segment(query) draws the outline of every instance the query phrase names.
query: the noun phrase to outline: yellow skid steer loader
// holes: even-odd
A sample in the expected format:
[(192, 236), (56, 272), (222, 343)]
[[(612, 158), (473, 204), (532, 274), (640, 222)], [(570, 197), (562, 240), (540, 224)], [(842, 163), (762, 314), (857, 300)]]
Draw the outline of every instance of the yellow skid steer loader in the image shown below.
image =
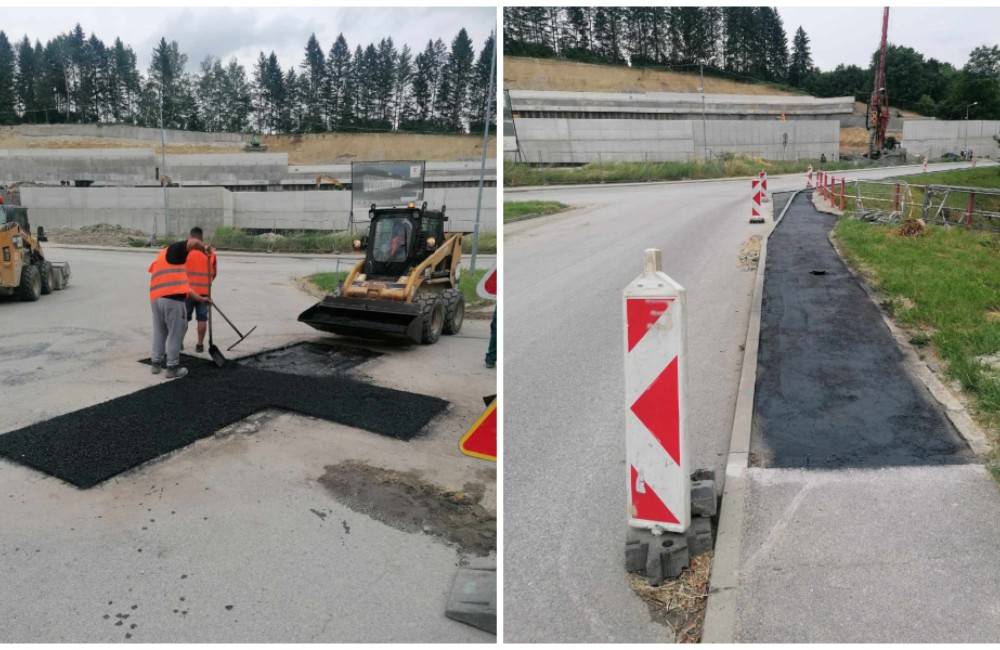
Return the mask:
[(354, 242), (355, 248), (366, 251), (365, 257), (353, 267), (338, 290), (301, 314), (297, 319), (319, 330), (349, 336), (372, 337), (405, 337), (416, 343), (434, 344), (442, 334), (458, 334), (464, 318), (464, 299), (459, 287), (462, 235), (458, 233), (445, 235), (445, 208), (435, 212), (411, 203), (404, 207), (370, 207), (368, 234)]

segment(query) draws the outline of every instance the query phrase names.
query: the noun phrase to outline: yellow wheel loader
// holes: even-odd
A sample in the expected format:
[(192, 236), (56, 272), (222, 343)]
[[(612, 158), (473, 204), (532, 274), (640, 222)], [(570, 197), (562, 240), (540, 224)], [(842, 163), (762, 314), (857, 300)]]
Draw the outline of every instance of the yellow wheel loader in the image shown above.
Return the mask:
[(445, 235), (445, 208), (435, 212), (411, 203), (404, 207), (370, 207), (368, 234), (354, 241), (355, 249), (365, 250), (365, 257), (353, 267), (338, 290), (301, 314), (297, 319), (319, 330), (347, 336), (374, 337), (405, 337), (416, 343), (433, 344), (444, 334), (457, 334), (463, 324), (465, 303), (459, 285), (462, 235), (458, 233)]
[(15, 295), (24, 301), (36, 301), (43, 295), (63, 288), (68, 284), (70, 273), (69, 263), (54, 263), (46, 259), (39, 242), (46, 241), (43, 231), (40, 227), (36, 237), (31, 235), (26, 208), (0, 204), (0, 296), (8, 296)]

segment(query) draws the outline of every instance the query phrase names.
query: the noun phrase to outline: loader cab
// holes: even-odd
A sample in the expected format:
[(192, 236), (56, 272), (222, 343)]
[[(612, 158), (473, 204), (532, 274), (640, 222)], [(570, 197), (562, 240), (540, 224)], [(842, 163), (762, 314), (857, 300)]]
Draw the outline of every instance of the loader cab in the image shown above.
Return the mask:
[(411, 203), (404, 207), (377, 208), (373, 205), (369, 211), (370, 223), (369, 232), (362, 245), (367, 249), (364, 273), (372, 277), (399, 277), (407, 274), (412, 267), (425, 259), (444, 241), (444, 209), (437, 211), (427, 210), (426, 205), (417, 206)]
[(27, 207), (4, 205), (0, 204), (0, 224), (11, 223), (17, 223), (23, 232), (30, 233)]

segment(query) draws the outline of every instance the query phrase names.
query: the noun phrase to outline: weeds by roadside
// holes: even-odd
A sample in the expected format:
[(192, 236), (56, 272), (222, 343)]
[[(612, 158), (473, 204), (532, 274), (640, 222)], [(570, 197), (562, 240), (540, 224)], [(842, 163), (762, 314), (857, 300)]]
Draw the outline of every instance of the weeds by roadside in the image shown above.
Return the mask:
[[(493, 303), (479, 297), (476, 292), (476, 288), (487, 269), (480, 268), (473, 272), (466, 270), (461, 273), (459, 280), (460, 289), (465, 299), (467, 309), (482, 309)], [(331, 293), (340, 287), (347, 275), (348, 271), (322, 272), (309, 275), (304, 279), (325, 293)]]
[(713, 552), (706, 552), (691, 559), (690, 567), (684, 570), (677, 579), (666, 581), (658, 587), (650, 586), (645, 579), (635, 574), (628, 574), (627, 579), (631, 588), (647, 605), (653, 618), (667, 625), (673, 630), (676, 643), (699, 643), (701, 638), (707, 601)]
[(865, 160), (821, 162), (817, 160), (772, 161), (742, 156), (729, 156), (709, 161), (675, 162), (636, 162), (592, 163), (577, 167), (536, 167), (526, 163), (508, 162), (504, 164), (504, 185), (508, 187), (546, 185), (696, 180), (757, 175), (762, 169), (772, 175), (799, 172), (804, 174), (810, 165), (816, 170), (849, 170), (880, 166), (878, 162)]
[(570, 207), (558, 201), (508, 201), (504, 203), (503, 216), (504, 223), (508, 223), (557, 213), (565, 210)]

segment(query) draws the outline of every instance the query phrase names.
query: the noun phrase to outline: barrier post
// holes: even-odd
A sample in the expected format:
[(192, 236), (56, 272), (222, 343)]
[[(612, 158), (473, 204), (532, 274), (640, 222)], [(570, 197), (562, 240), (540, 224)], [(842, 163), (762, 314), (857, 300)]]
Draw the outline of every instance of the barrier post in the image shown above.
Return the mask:
[(846, 181), (845, 177), (841, 177), (840, 198), (840, 202), (839, 207), (842, 212), (845, 208), (846, 202), (845, 196), (846, 192)]
[(752, 179), (751, 214), (749, 223), (754, 224), (765, 223), (762, 211), (762, 192), (760, 188), (761, 182), (759, 178), (757, 179)]
[(901, 191), (900, 184), (896, 182), (895, 186), (894, 197), (894, 211), (898, 212), (901, 208)]
[(687, 401), (686, 293), (684, 288), (663, 272), (661, 250), (648, 248), (643, 255), (643, 271), (623, 290), (626, 468), (628, 509), (625, 557), (627, 571), (642, 573), (651, 584), (658, 585), (665, 579), (679, 576), (692, 557), (712, 548), (711, 517), (715, 515), (717, 501), (712, 471), (702, 470), (691, 474), (687, 435)]
[(767, 181), (767, 177), (766, 170), (762, 170), (759, 174), (759, 178), (761, 182), (761, 202), (769, 202), (769, 195)]
[(966, 225), (971, 227), (972, 223), (972, 217), (974, 209), (975, 197), (975, 192), (969, 192), (966, 214)]

